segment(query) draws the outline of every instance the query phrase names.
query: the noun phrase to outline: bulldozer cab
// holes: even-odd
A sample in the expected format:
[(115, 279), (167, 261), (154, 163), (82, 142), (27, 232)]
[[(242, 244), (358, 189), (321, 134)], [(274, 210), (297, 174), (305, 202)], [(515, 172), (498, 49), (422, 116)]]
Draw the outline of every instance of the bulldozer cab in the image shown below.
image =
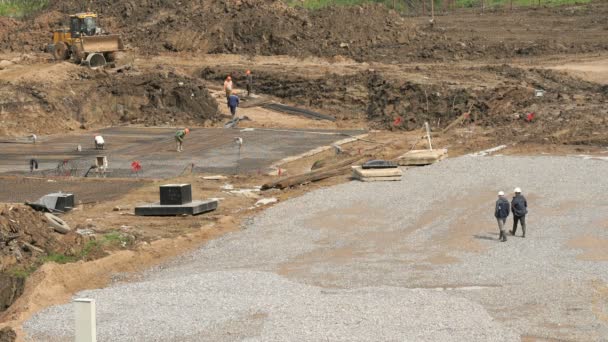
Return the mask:
[(96, 22), (97, 15), (94, 13), (86, 12), (84, 13), (80, 13), (70, 16), (70, 32), (72, 38), (77, 38), (83, 36), (93, 36), (98, 34), (98, 30)]

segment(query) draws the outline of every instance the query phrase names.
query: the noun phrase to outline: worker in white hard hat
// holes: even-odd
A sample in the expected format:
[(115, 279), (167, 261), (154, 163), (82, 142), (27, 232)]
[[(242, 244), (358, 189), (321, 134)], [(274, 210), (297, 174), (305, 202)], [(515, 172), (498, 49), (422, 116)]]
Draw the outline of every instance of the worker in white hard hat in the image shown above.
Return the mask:
[(509, 201), (507, 200), (503, 191), (498, 191), (498, 198), (496, 202), (495, 211), (495, 216), (497, 220), (499, 229), (499, 241), (506, 242), (507, 238), (505, 230), (505, 226), (506, 220), (510, 212), (510, 208)]
[(522, 237), (526, 238), (525, 237), (526, 233), (526, 223), (525, 219), (528, 212), (527, 207), (527, 201), (522, 194), (522, 190), (518, 186), (514, 190), (515, 194), (511, 202), (511, 209), (513, 213), (514, 219), (513, 224), (513, 228), (510, 232), (512, 236), (516, 234), (518, 222), (521, 222), (522, 232)]

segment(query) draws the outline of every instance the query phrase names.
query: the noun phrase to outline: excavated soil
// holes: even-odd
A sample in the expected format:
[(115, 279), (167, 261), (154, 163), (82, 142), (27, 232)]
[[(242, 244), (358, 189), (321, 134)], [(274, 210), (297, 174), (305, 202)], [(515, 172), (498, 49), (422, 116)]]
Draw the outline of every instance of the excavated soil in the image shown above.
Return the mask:
[(11, 328), (9, 327), (5, 327), (1, 329), (0, 330), (0, 342), (14, 342), (16, 339), (16, 335), (15, 331)]
[(35, 133), (39, 135), (89, 128), (93, 128), (124, 124), (167, 125), (201, 125), (218, 120), (220, 116), (216, 101), (209, 93), (203, 82), (174, 72), (169, 68), (161, 66), (146, 72), (141, 72), (132, 68), (122, 68), (117, 70), (91, 70), (64, 62), (37, 70), (38, 65), (32, 67), (28, 62), (17, 61), (5, 74), (0, 73), (0, 77), (4, 76), (9, 81), (0, 81), (0, 123), (0, 136), (14, 136)]
[[(354, 70), (349, 74), (334, 73), (319, 75), (311, 75), (286, 73), (282, 71), (254, 70), (256, 89), (298, 106), (309, 107), (343, 120), (357, 120), (364, 116), (371, 128), (412, 130), (420, 129), (427, 120), (435, 130), (441, 130), (467, 111), (471, 113), (462, 124), (473, 124), (496, 130), (493, 135), (497, 142), (509, 141), (565, 143), (576, 144), (600, 144), (608, 141), (608, 109), (604, 106), (608, 99), (608, 87), (576, 78), (563, 72), (543, 69), (514, 67), (507, 65), (490, 65), (479, 67), (467, 67), (460, 71), (445, 65), (394, 68), (379, 70)], [(225, 75), (231, 74), (237, 84), (245, 82), (243, 75), (233, 71), (237, 67), (229, 65), (205, 68), (198, 73), (202, 78), (219, 83)], [(545, 90), (544, 97), (535, 96), (535, 89)], [(533, 117), (531, 121), (526, 120), (531, 113)]]
[[(129, 46), (137, 49), (143, 54), (167, 51), (191, 51), (201, 53), (232, 53), (265, 55), (322, 56), (326, 57), (340, 55), (360, 61), (369, 60), (395, 61), (428, 60), (476, 60), (486, 58), (504, 59), (513, 57), (571, 53), (581, 53), (608, 50), (608, 42), (604, 39), (607, 28), (605, 18), (608, 13), (608, 4), (600, 1), (591, 6), (576, 6), (487, 12), (483, 14), (466, 12), (437, 17), (434, 25), (430, 25), (426, 18), (405, 18), (381, 5), (331, 7), (313, 11), (290, 7), (280, 1), (236, 0), (214, 0), (201, 3), (194, 1), (105, 0), (95, 2), (90, 9), (99, 13), (101, 23), (107, 31), (122, 34)], [(40, 51), (48, 44), (50, 29), (59, 27), (67, 14), (84, 10), (82, 2), (73, 0), (53, 1), (50, 11), (23, 22), (8, 20), (0, 24), (0, 50), (21, 52)]]
[(74, 232), (64, 235), (56, 233), (49, 226), (43, 214), (35, 211), (28, 207), (19, 205), (13, 206), (4, 205), (0, 210), (0, 312), (5, 310), (22, 294), (26, 279), (17, 275), (17, 271), (24, 273), (29, 269), (35, 266), (45, 254), (61, 254), (67, 256), (75, 256), (82, 246), (82, 237)]
[[(605, 114), (606, 89), (554, 72), (502, 65), (535, 57), (549, 59), (565, 55), (608, 52), (607, 27), (608, 3), (601, 0), (590, 5), (490, 11), (483, 14), (471, 10), (437, 16), (434, 26), (425, 18), (407, 18), (380, 5), (332, 7), (312, 11), (287, 6), (281, 1), (233, 0), (192, 1), (103, 0), (95, 3), (90, 9), (99, 13), (101, 25), (111, 32), (122, 33), (130, 52), (120, 55), (118, 69), (92, 71), (67, 63), (58, 63), (48, 70), (37, 69), (36, 63), (48, 63), (40, 54), (30, 53), (20, 59), (0, 62), (0, 90), (0, 135), (14, 136), (32, 133), (43, 134), (121, 124), (166, 125), (214, 125), (221, 117), (216, 102), (209, 94), (202, 79), (220, 83), (226, 74), (232, 74), (237, 82), (242, 82), (243, 64), (237, 69), (225, 66), (190, 73), (162, 64), (137, 70), (137, 58), (168, 54), (186, 59), (205, 60), (203, 53), (228, 53), (246, 55), (253, 61), (253, 55), (290, 55), (305, 59), (309, 56), (330, 57), (331, 63), (360, 62), (351, 72), (335, 71), (341, 66), (323, 65), (325, 71), (266, 69), (255, 70), (256, 91), (345, 120), (368, 121), (370, 128), (416, 130), (426, 121), (441, 129), (470, 108), (472, 117), (468, 121), (488, 127), (503, 128), (495, 135), (499, 138), (516, 136), (516, 140), (576, 143), (600, 143), (606, 141)], [(0, 22), (0, 51), (42, 51), (49, 38), (49, 30), (59, 26), (68, 14), (84, 9), (80, 0), (54, 1), (50, 10), (22, 21), (3, 18)], [(546, 89), (547, 96), (534, 99), (533, 90)], [(536, 119), (530, 125), (521, 119), (532, 113)], [(462, 63), (458, 71), (448, 72), (454, 62)], [(416, 61), (417, 67), (407, 67)]]

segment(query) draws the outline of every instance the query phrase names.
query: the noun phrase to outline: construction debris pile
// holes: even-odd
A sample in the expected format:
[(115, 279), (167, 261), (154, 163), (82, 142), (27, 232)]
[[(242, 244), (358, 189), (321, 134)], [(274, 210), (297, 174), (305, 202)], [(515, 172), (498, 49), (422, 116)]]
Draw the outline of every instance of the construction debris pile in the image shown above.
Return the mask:
[[(462, 114), (468, 113), (463, 123), (500, 128), (496, 135), (498, 139), (541, 142), (564, 143), (595, 143), (608, 140), (606, 133), (608, 108), (603, 105), (608, 99), (608, 88), (578, 79), (557, 71), (538, 69), (519, 69), (505, 65), (483, 67), (478, 70), (480, 75), (498, 79), (493, 89), (480, 89), (474, 85), (463, 84), (456, 88), (451, 80), (433, 84), (424, 84), (408, 81), (402, 82), (391, 80), (375, 73), (369, 80), (370, 98), (367, 109), (368, 120), (378, 128), (399, 128), (411, 130), (420, 127), (423, 121), (429, 121), (436, 127), (447, 127)], [(539, 88), (543, 90), (541, 97), (534, 91)]]
[(26, 275), (29, 269), (37, 263), (41, 257), (49, 255), (62, 255), (67, 257), (76, 255), (82, 246), (82, 236), (73, 232), (62, 234), (55, 232), (43, 214), (25, 206), (19, 205), (5, 205), (0, 208), (0, 312), (5, 309), (20, 295), (24, 285), (22, 274)]

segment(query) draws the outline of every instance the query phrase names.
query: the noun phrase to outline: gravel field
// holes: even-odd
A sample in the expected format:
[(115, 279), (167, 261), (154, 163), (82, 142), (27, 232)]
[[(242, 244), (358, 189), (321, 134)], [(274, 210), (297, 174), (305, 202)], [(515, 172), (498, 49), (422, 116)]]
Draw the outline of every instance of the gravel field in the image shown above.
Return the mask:
[[(240, 231), (213, 241), (197, 251), (146, 273), (141, 281), (81, 293), (76, 296), (97, 299), (99, 341), (445, 341), (516, 341), (523, 337), (600, 342), (608, 336), (608, 200), (608, 162), (576, 157), (464, 157), (449, 159), (430, 167), (407, 169), (401, 182), (379, 183), (353, 182), (319, 190), (277, 205), (256, 217)], [(498, 189), (510, 193), (515, 186), (521, 187), (529, 203), (527, 238), (509, 236), (509, 241), (500, 244), (493, 209)], [(23, 326), (32, 340), (63, 341), (73, 340), (73, 320), (71, 304), (43, 310)]]

